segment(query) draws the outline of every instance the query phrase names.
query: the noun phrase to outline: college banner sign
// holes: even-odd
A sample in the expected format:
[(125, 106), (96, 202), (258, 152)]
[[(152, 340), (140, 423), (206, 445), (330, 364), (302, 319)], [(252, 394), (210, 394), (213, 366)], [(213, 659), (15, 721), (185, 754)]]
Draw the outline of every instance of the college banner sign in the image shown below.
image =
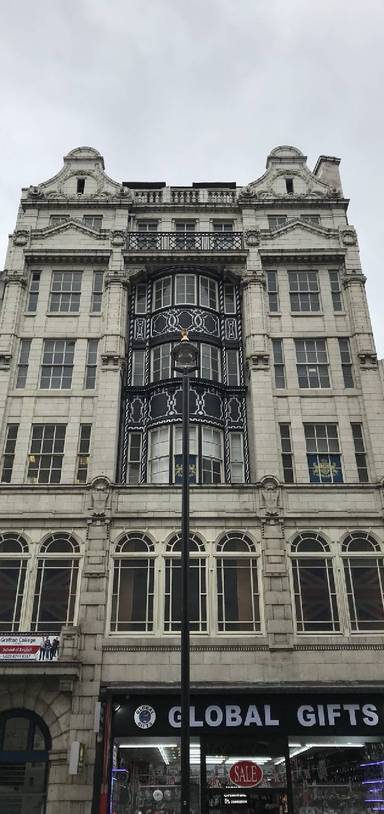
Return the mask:
[(58, 656), (59, 648), (59, 641), (57, 637), (52, 638), (32, 635), (0, 635), (0, 661), (56, 661)]

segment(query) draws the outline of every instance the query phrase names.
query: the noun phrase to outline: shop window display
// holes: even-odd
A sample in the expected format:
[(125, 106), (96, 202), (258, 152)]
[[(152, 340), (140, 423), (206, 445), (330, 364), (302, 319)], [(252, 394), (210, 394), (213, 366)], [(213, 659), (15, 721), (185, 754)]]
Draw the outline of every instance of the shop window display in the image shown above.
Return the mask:
[(293, 796), (295, 814), (370, 814), (384, 810), (384, 742), (375, 738), (370, 739), (354, 737), (344, 738), (338, 737), (329, 739), (314, 739), (290, 743), (291, 769)]
[[(218, 692), (192, 694), (190, 709), (191, 814), (268, 814), (373, 814), (384, 809), (384, 698), (381, 693), (358, 696), (352, 690), (347, 694), (316, 695), (283, 693), (245, 694), (241, 688), (237, 693), (222, 694)], [(118, 697), (112, 704), (113, 761), (108, 770), (112, 788), (111, 814), (180, 814), (180, 729), (181, 723), (180, 698), (174, 693), (167, 695)]]
[[(175, 814), (180, 814), (181, 781), (180, 746), (179, 739), (162, 738), (161, 741), (150, 739), (132, 739), (115, 741), (113, 749), (112, 770), (111, 811), (115, 814)], [(191, 800), (190, 813), (197, 814), (200, 810), (200, 743), (191, 741), (191, 775), (190, 796)]]

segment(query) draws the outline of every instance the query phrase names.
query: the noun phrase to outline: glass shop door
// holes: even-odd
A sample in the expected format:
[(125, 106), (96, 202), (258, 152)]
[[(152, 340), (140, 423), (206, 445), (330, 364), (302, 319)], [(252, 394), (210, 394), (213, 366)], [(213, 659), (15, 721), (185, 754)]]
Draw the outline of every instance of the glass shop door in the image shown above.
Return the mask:
[(285, 744), (277, 742), (264, 741), (238, 737), (230, 740), (218, 737), (217, 739), (208, 738), (202, 746), (202, 767), (205, 763), (205, 787), (202, 791), (202, 811), (211, 814), (288, 814), (288, 803), (285, 753)]

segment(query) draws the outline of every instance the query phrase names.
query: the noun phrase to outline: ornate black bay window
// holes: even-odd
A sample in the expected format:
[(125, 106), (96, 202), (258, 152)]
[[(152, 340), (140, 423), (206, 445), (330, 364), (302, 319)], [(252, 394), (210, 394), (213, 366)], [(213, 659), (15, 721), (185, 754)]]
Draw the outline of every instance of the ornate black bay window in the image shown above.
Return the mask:
[(191, 440), (190, 463), (190, 482), (196, 484), (239, 483), (249, 480), (246, 426), (244, 370), (241, 329), (240, 294), (238, 281), (224, 279), (211, 272), (165, 270), (148, 282), (138, 281), (131, 294), (126, 383), (124, 390), (119, 480), (129, 483), (163, 483), (178, 484), (181, 480), (181, 379), (172, 370), (172, 349), (179, 340), (181, 330), (186, 329), (198, 352), (198, 368), (192, 378), (190, 387)]

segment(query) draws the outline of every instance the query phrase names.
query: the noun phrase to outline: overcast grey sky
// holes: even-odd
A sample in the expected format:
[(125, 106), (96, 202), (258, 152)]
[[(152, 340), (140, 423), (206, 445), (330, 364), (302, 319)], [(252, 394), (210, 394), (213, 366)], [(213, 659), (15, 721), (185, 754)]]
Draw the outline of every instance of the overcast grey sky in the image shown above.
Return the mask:
[(38, 183), (56, 173), (62, 164), (62, 156), (78, 145), (92, 145), (103, 153), (107, 172), (117, 180), (163, 180), (175, 184), (189, 184), (194, 180), (236, 180), (239, 185), (247, 183), (263, 174), (267, 154), (278, 144), (293, 144), (306, 153), (311, 170), (319, 154), (340, 155), (344, 194), (351, 199), (349, 219), (358, 229), (363, 266), (379, 356), (384, 356), (384, 326), (382, 318), (383, 183), (384, 79), (384, 0), (238, 0), (15, 0), (1, 7), (0, 62), (1, 107), (0, 248), (3, 263), (7, 234), (13, 230), (21, 186)]

